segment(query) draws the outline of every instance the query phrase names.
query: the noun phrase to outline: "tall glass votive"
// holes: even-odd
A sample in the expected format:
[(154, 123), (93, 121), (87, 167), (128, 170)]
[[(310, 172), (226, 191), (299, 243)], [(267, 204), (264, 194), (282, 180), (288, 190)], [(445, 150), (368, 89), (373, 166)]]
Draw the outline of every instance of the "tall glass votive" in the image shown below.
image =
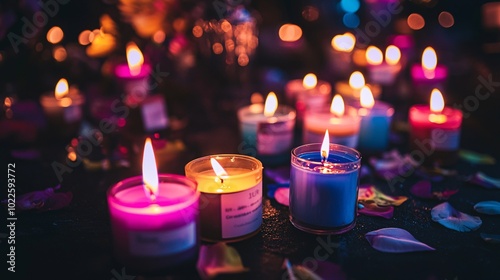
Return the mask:
[(303, 231), (315, 234), (340, 234), (348, 231), (355, 226), (357, 206), (358, 182), (361, 158), (361, 154), (356, 150), (342, 145), (330, 144), (328, 157), (326, 161), (322, 162), (321, 143), (314, 143), (300, 146), (292, 150), (290, 186), (290, 220), (295, 227)]
[(158, 195), (153, 202), (145, 195), (143, 176), (131, 177), (117, 183), (108, 190), (107, 197), (110, 214), (113, 235), (114, 251), (117, 260), (128, 268), (138, 271), (153, 272), (171, 268), (186, 262), (195, 261), (198, 253), (199, 245), (198, 210), (200, 194), (197, 190), (196, 182), (183, 176), (170, 174), (159, 174)]
[[(206, 241), (216, 242), (220, 241), (227, 242), (239, 241), (255, 235), (260, 229), (262, 222), (262, 163), (255, 158), (243, 155), (231, 154), (221, 154), (202, 157), (189, 162), (185, 167), (186, 176), (195, 180), (201, 193), (200, 202), (200, 218), (201, 238)], [(215, 159), (218, 168), (212, 163)]]

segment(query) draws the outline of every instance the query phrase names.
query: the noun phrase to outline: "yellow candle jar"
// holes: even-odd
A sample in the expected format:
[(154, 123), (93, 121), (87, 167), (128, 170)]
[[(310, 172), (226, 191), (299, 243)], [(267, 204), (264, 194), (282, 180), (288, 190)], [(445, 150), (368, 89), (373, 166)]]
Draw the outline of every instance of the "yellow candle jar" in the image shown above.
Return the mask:
[(222, 154), (202, 157), (189, 162), (185, 167), (185, 172), (187, 177), (195, 180), (198, 184), (198, 189), (201, 193), (200, 200), (200, 218), (201, 238), (206, 241), (238, 241), (252, 236), (258, 232), (262, 223), (262, 162), (252, 157), (234, 154)]

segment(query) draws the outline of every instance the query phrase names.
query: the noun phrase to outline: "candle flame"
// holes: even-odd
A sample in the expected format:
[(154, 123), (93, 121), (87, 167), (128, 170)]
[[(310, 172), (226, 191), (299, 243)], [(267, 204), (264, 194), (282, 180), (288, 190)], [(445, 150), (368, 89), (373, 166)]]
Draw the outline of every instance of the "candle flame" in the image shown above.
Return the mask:
[(365, 86), (361, 89), (360, 96), (360, 103), (363, 108), (366, 108), (371, 109), (374, 105), (375, 103), (374, 98), (372, 92), (369, 87)]
[(430, 101), (430, 110), (434, 113), (441, 113), (444, 108), (444, 99), (442, 93), (437, 89), (435, 87), (432, 91)]
[(304, 88), (309, 89), (315, 88), (317, 84), (317, 78), (315, 74), (311, 73), (310, 73), (306, 75), (305, 76), (303, 79), (303, 84)]
[(385, 55), (385, 59), (386, 63), (390, 65), (394, 65), (398, 64), (401, 58), (401, 53), (400, 49), (396, 46), (392, 45), (390, 45), (386, 48)]
[(365, 53), (368, 64), (373, 65), (379, 65), (381, 64), (383, 60), (383, 56), (382, 51), (378, 48), (374, 46), (369, 46), (367, 49), (366, 53)]
[(426, 47), (422, 55), (422, 66), (424, 69), (425, 70), (430, 71), (434, 71), (437, 65), (437, 56), (435, 50), (431, 47)]
[(265, 102), (264, 109), (264, 116), (268, 117), (272, 117), (275, 113), (278, 107), (278, 101), (275, 93), (274, 92), (270, 92), (267, 97)]
[(299, 26), (292, 24), (285, 24), (280, 27), (280, 28), (278, 32), (279, 37), (282, 41), (287, 42), (294, 42), (298, 40), (302, 37), (302, 30)]
[(354, 71), (350, 76), (349, 80), (349, 84), (351, 88), (356, 89), (361, 89), (364, 85), (365, 87), (365, 80), (363, 74), (359, 71)]
[(321, 154), (322, 162), (326, 162), (329, 156), (329, 148), (330, 144), (328, 128), (325, 132), (325, 134), (321, 147)]
[(126, 45), (127, 60), (131, 75), (133, 76), (137, 76), (141, 71), (142, 66), (144, 62), (144, 58), (142, 53), (136, 44), (132, 42), (131, 42)]
[(334, 50), (338, 51), (347, 52), (351, 52), (355, 46), (356, 38), (352, 33), (347, 32), (342, 35), (337, 35), (332, 38), (331, 43), (332, 46)]
[(343, 99), (339, 94), (336, 94), (332, 100), (331, 106), (330, 108), (330, 112), (339, 118), (343, 116), (345, 111), (345, 107)]
[(226, 177), (229, 175), (215, 158), (210, 158), (211, 165), (216, 175), (215, 181), (222, 184), (223, 182), (224, 177)]
[(143, 185), (146, 196), (150, 198), (153, 203), (158, 195), (158, 190), (159, 182), (156, 162), (152, 145), (150, 138), (147, 138), (145, 142), (142, 165)]
[(68, 83), (66, 79), (65, 78), (61, 78), (56, 85), (55, 90), (55, 97), (57, 100), (61, 100), (64, 97), (68, 95), (69, 89)]

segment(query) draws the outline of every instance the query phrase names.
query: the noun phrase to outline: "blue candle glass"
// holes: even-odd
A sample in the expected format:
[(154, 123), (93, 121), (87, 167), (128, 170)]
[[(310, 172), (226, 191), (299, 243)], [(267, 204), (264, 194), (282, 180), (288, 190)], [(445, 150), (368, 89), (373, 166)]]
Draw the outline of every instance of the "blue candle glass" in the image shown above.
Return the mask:
[(301, 145), (291, 151), (290, 204), (290, 220), (295, 227), (306, 232), (317, 234), (339, 234), (348, 231), (354, 227), (357, 209), (358, 184), (361, 156), (357, 150), (342, 145), (334, 144), (329, 144), (329, 154), (327, 160), (323, 161), (321, 154), (321, 143)]
[(377, 100), (372, 108), (359, 108), (358, 115), (361, 116), (360, 132), (358, 140), (358, 144), (357, 148), (364, 153), (367, 152), (372, 153), (384, 151), (386, 150), (388, 146), (390, 129), (392, 117), (394, 113), (394, 109), (388, 104)]

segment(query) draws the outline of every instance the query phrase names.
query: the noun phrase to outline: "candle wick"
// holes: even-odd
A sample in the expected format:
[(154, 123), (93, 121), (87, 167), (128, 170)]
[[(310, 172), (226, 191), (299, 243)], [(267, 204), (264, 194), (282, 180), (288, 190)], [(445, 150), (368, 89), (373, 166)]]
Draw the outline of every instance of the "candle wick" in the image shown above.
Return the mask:
[(152, 203), (156, 202), (156, 196), (152, 188), (147, 184), (145, 184), (147, 191), (148, 189), (150, 199)]
[(321, 151), (321, 155), (322, 159), (321, 161), (324, 165), (327, 161), (327, 158), (326, 151)]
[(225, 182), (224, 181), (221, 177), (218, 177), (219, 180), (221, 185)]

